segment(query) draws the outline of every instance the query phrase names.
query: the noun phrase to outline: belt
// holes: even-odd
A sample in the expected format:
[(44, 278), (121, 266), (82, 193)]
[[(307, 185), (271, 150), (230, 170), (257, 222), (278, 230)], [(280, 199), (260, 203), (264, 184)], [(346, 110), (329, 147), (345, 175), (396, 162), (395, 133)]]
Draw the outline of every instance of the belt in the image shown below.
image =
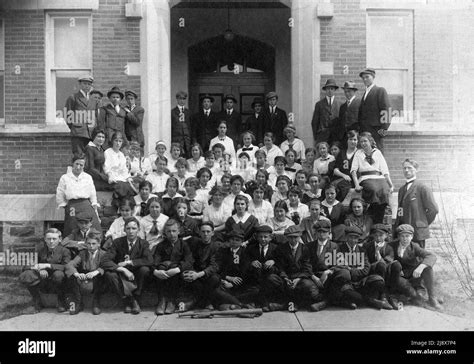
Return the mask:
[(378, 176), (382, 175), (382, 173), (377, 171), (364, 171), (366, 172), (361, 172), (360, 174), (361, 176), (372, 175), (378, 175)]

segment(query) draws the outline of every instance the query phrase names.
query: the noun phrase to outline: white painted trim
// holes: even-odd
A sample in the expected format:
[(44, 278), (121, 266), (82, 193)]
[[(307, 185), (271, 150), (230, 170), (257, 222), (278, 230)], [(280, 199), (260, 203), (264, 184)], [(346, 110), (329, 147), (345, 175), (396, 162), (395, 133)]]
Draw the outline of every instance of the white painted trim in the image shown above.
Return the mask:
[(0, 9), (9, 10), (76, 10), (80, 9), (87, 10), (97, 10), (99, 7), (99, 0), (3, 0), (1, 6), (0, 4)]
[(45, 122), (45, 124), (5, 124), (0, 127), (0, 134), (17, 134), (21, 133), (28, 134), (62, 134), (67, 133), (68, 135), (70, 131), (65, 123), (61, 124), (52, 125)]

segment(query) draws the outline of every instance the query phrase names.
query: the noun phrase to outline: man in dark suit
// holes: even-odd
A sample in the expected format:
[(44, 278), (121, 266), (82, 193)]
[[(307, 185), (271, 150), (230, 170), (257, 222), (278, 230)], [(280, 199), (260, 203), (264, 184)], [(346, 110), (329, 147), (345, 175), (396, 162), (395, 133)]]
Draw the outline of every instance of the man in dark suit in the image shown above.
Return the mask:
[[(317, 240), (309, 242), (307, 246), (310, 254), (310, 262), (312, 269), (312, 273), (311, 278), (320, 292), (324, 292), (329, 286), (333, 272), (332, 268), (336, 263), (328, 264), (331, 262), (326, 259), (327, 256), (332, 257), (334, 252), (338, 250), (338, 245), (330, 240), (331, 224), (330, 220), (319, 220), (314, 225), (314, 229), (316, 232)], [(326, 308), (328, 304), (328, 301), (326, 297), (320, 297), (320, 301), (313, 304), (310, 307), (312, 311), (320, 311)]]
[(181, 146), (186, 158), (191, 158), (191, 145), (192, 141), (191, 136), (191, 114), (189, 109), (185, 107), (186, 100), (188, 96), (186, 92), (182, 91), (178, 91), (176, 95), (177, 106), (171, 110), (171, 133), (172, 143), (180, 143)]
[(104, 145), (112, 146), (112, 137), (115, 132), (121, 132), (125, 140), (125, 120), (127, 113), (123, 107), (120, 104), (124, 96), (123, 92), (116, 86), (115, 86), (106, 94), (110, 101), (107, 105), (102, 107), (99, 114), (99, 118), (98, 127), (103, 130), (105, 130), (106, 136), (106, 142)]
[(226, 135), (234, 141), (234, 146), (237, 151), (240, 144), (240, 134), (242, 131), (242, 119), (241, 114), (234, 109), (235, 104), (237, 104), (237, 101), (233, 94), (229, 94), (224, 97), (225, 106), (224, 110), (219, 114), (218, 119), (219, 122), (223, 120), (227, 121), (227, 131)]
[(70, 234), (61, 241), (61, 245), (66, 248), (70, 250), (72, 259), (81, 251), (87, 248), (85, 244), (86, 237), (92, 226), (92, 222), (93, 216), (91, 216), (89, 212), (82, 211), (76, 214), (77, 228), (73, 230)]
[(328, 79), (322, 88), (325, 93), (325, 97), (317, 102), (315, 106), (311, 123), (312, 127), (314, 140), (316, 145), (321, 142), (325, 142), (332, 143), (331, 135), (334, 134), (339, 116), (339, 110), (341, 105), (340, 101), (336, 100), (335, 95), (336, 90), (339, 88), (334, 79)]
[(100, 248), (101, 240), (101, 233), (95, 229), (91, 229), (87, 234), (85, 244), (87, 249), (83, 250), (72, 260), (66, 265), (65, 272), (68, 277), (73, 297), (73, 301), (70, 304), (69, 312), (72, 315), (78, 314), (83, 309), (82, 294), (81, 290), (92, 290), (93, 295), (92, 310), (93, 314), (97, 315), (101, 313), (100, 304), (100, 295), (104, 288), (104, 281), (103, 277), (104, 273), (103, 264), (106, 252)]
[(272, 241), (273, 231), (271, 227), (267, 225), (260, 225), (255, 230), (257, 242), (248, 245), (245, 252), (249, 266), (247, 273), (247, 278), (253, 283), (251, 284), (259, 287), (259, 303), (265, 312), (270, 311), (269, 302), (275, 302), (274, 296), (274, 292), (272, 292), (272, 286), (269, 279), (270, 276), (278, 273), (275, 263), (275, 251), (277, 247)]
[(264, 118), (269, 115), (263, 111), (264, 101), (262, 98), (258, 97), (253, 100), (251, 106), (254, 111), (254, 113), (246, 119), (245, 128), (253, 133), (256, 139), (255, 144), (256, 145), (262, 148), (263, 144), (263, 138), (265, 131), (265, 125), (269, 123)]
[(138, 96), (135, 92), (131, 90), (127, 90), (125, 93), (125, 97), (128, 105), (123, 108), (126, 112), (125, 123), (125, 134), (128, 141), (135, 141), (139, 143), (142, 148), (144, 147), (144, 137), (142, 127), (143, 123), (143, 119), (145, 111), (143, 107), (136, 105), (136, 103)]
[(206, 94), (199, 100), (202, 106), (199, 112), (192, 115), (191, 120), (192, 137), (193, 143), (199, 143), (203, 150), (208, 150), (210, 141), (217, 133), (218, 116), (212, 109), (212, 105), (215, 99), (211, 96)]
[(309, 303), (311, 305), (321, 300), (321, 296), (317, 287), (311, 278), (312, 274), (312, 269), (310, 261), (310, 255), (308, 247), (302, 242), (301, 238), (302, 232), (298, 226), (294, 225), (289, 227), (285, 230), (284, 235), (289, 241), (278, 246), (275, 253), (276, 257), (276, 266), (279, 272), (278, 280), (273, 280), (272, 284), (277, 284), (289, 300), (288, 305), (289, 309), (297, 310), (296, 304), (305, 304)]
[(403, 172), (407, 182), (399, 189), (398, 196), (398, 204), (397, 215), (395, 223), (395, 227), (404, 224), (410, 224), (414, 229), (414, 234), (413, 241), (417, 243), (423, 248), (425, 247), (425, 240), (430, 237), (429, 226), (434, 220), (438, 212), (438, 207), (436, 203), (432, 192), (428, 187), (417, 180), (416, 175), (419, 166), (416, 161), (407, 158), (403, 163)]
[(337, 140), (341, 142), (346, 147), (347, 139), (346, 133), (350, 130), (354, 130), (359, 131), (360, 127), (358, 120), (359, 108), (361, 99), (356, 95), (357, 89), (354, 81), (346, 81), (343, 86), (344, 93), (346, 98), (346, 102), (341, 105), (339, 112), (339, 119), (332, 138), (333, 141)]
[(66, 290), (66, 278), (64, 273), (66, 264), (70, 262), (70, 251), (60, 245), (61, 237), (61, 232), (53, 228), (46, 230), (44, 237), (44, 242), (37, 251), (38, 263), (32, 266), (28, 269), (22, 272), (19, 277), (19, 281), (26, 286), (33, 298), (35, 310), (38, 312), (41, 310), (42, 306), (40, 295), (40, 290), (51, 290), (58, 294), (57, 310), (61, 313), (66, 311), (66, 298), (65, 294)]
[(416, 289), (421, 287), (421, 282), (425, 286), (429, 297), (428, 304), (436, 309), (442, 309), (435, 294), (434, 287), (434, 276), (433, 267), (437, 259), (435, 255), (422, 248), (416, 243), (412, 241), (414, 230), (412, 226), (408, 224), (402, 224), (397, 227), (397, 232), (400, 240), (394, 242), (393, 245), (396, 261), (391, 268), (394, 274), (398, 273), (398, 284), (395, 289), (403, 293), (409, 297), (413, 304), (420, 306), (424, 304), (423, 299)]
[(286, 111), (277, 107), (278, 100), (278, 96), (276, 92), (272, 91), (266, 95), (267, 106), (265, 110), (265, 123), (264, 132), (272, 132), (275, 138), (274, 143), (276, 145), (280, 145), (284, 140), (283, 131), (287, 124), (288, 124), (288, 120)]
[(181, 301), (181, 297), (183, 288), (183, 273), (192, 270), (194, 261), (191, 250), (186, 242), (179, 238), (179, 225), (176, 220), (170, 219), (165, 223), (164, 230), (165, 240), (157, 245), (153, 257), (153, 275), (157, 284), (159, 299), (155, 312), (156, 315), (171, 314), (175, 312), (176, 302)]
[(114, 290), (122, 299), (125, 307), (124, 312), (126, 313), (139, 314), (141, 310), (138, 302), (141, 296), (145, 280), (150, 273), (150, 267), (152, 263), (152, 258), (148, 242), (138, 236), (140, 224), (138, 220), (134, 217), (130, 217), (125, 220), (124, 228), (127, 236), (114, 240), (105, 257), (104, 268), (106, 270), (105, 277)]
[(389, 98), (385, 88), (376, 86), (374, 82), (375, 74), (375, 70), (370, 68), (369, 68), (359, 73), (366, 87), (366, 91), (362, 97), (359, 109), (359, 115), (358, 119), (360, 124), (360, 132), (370, 132), (376, 143), (378, 148), (383, 152), (383, 138), (385, 137), (390, 126), (391, 114)]
[(68, 98), (65, 105), (66, 114), (64, 117), (70, 130), (72, 151), (73, 154), (79, 154), (84, 153), (85, 147), (90, 141), (89, 123), (92, 123), (94, 117), (96, 102), (89, 96), (92, 89), (92, 85), (94, 80), (92, 76), (85, 76), (78, 79), (80, 90)]

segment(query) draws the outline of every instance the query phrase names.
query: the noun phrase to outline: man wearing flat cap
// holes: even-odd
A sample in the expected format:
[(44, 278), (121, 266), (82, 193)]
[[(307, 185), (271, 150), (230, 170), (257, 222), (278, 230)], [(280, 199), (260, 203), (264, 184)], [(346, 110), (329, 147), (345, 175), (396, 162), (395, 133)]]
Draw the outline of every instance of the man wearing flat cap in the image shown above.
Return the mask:
[(395, 261), (391, 267), (393, 274), (398, 274), (398, 281), (395, 290), (408, 296), (413, 304), (419, 306), (424, 306), (424, 300), (418, 291), (422, 286), (422, 282), (426, 288), (429, 297), (428, 304), (436, 309), (440, 309), (441, 307), (435, 293), (434, 286), (434, 274), (433, 267), (437, 259), (436, 255), (422, 248), (416, 243), (412, 241), (414, 233), (413, 227), (407, 223), (397, 226), (398, 240), (392, 243), (394, 251)]
[(114, 133), (121, 132), (125, 140), (125, 120), (127, 113), (121, 105), (124, 95), (118, 86), (114, 86), (111, 90), (108, 91), (107, 96), (111, 102), (102, 107), (100, 111), (98, 127), (106, 132), (106, 141), (103, 146), (112, 146), (112, 137)]
[(204, 151), (209, 149), (210, 140), (217, 134), (218, 120), (218, 114), (212, 110), (212, 105), (214, 101), (214, 98), (208, 94), (200, 96), (200, 102), (201, 106), (199, 112), (191, 116), (191, 135), (193, 143), (199, 143)]
[(383, 154), (383, 139), (385, 136), (390, 125), (390, 101), (386, 90), (382, 87), (376, 86), (374, 81), (375, 77), (375, 70), (371, 68), (367, 68), (359, 74), (366, 88), (361, 100), (358, 118), (360, 125), (360, 132), (370, 132), (376, 143), (378, 148)]
[(89, 143), (91, 137), (89, 127), (94, 122), (96, 105), (95, 99), (90, 97), (90, 93), (92, 89), (93, 77), (89, 75), (86, 75), (78, 78), (79, 87), (79, 91), (66, 99), (65, 109), (68, 111), (64, 117), (70, 130), (72, 151), (73, 154), (79, 154), (84, 153), (86, 145)]
[(234, 141), (234, 147), (237, 151), (239, 144), (240, 134), (243, 130), (242, 119), (241, 115), (235, 108), (237, 101), (233, 94), (229, 94), (224, 96), (224, 110), (219, 114), (218, 118), (219, 122), (223, 120), (227, 121), (227, 131), (226, 135)]
[(302, 242), (301, 238), (302, 232), (299, 226), (292, 225), (285, 230), (284, 234), (288, 241), (278, 246), (275, 253), (276, 257), (276, 265), (280, 275), (274, 277), (272, 283), (276, 288), (280, 290), (282, 296), (286, 298), (286, 303), (293, 303), (293, 307), (287, 306), (291, 309), (297, 310), (297, 304), (302, 305), (311, 305), (320, 301), (322, 297), (316, 285), (311, 279), (312, 271), (310, 261), (310, 253), (308, 247)]
[(270, 91), (266, 96), (267, 107), (265, 109), (265, 132), (272, 132), (275, 139), (273, 144), (280, 145), (284, 140), (283, 129), (288, 123), (288, 119), (286, 111), (282, 109), (277, 106), (278, 100), (278, 94), (274, 91)]
[(346, 133), (350, 130), (360, 131), (360, 126), (358, 120), (359, 109), (360, 105), (361, 98), (357, 94), (357, 88), (355, 82), (351, 81), (346, 81), (342, 88), (344, 92), (347, 101), (340, 106), (339, 113), (338, 126), (335, 128), (333, 140), (337, 140), (346, 145), (347, 138)]
[(82, 250), (86, 250), (85, 242), (87, 234), (91, 230), (93, 217), (88, 211), (81, 211), (76, 214), (77, 227), (67, 236), (61, 241), (61, 245), (66, 248), (70, 250), (72, 260)]
[(191, 145), (192, 141), (191, 136), (191, 114), (189, 109), (185, 106), (188, 95), (185, 91), (178, 91), (176, 94), (177, 106), (171, 110), (171, 135), (172, 143), (179, 143), (184, 153), (186, 158), (191, 158)]
[(138, 142), (141, 148), (145, 147), (144, 146), (144, 137), (142, 127), (145, 110), (143, 107), (136, 104), (138, 97), (137, 93), (131, 90), (127, 90), (125, 93), (125, 98), (128, 105), (123, 108), (126, 112), (125, 123), (125, 132), (126, 138), (130, 141)]
[(333, 140), (330, 140), (335, 128), (337, 127), (337, 123), (339, 116), (339, 110), (342, 103), (336, 99), (335, 95), (336, 91), (339, 87), (334, 79), (328, 79), (322, 89), (325, 93), (325, 97), (317, 102), (316, 102), (311, 123), (312, 127), (314, 140), (316, 145), (321, 142), (326, 142), (330, 144)]

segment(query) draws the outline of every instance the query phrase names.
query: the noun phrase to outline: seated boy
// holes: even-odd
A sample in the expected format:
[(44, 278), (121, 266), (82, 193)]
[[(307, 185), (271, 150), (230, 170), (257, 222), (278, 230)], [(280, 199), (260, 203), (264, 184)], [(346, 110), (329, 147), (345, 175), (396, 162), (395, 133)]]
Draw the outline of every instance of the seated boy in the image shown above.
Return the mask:
[(66, 248), (70, 250), (71, 254), (71, 258), (73, 258), (81, 251), (87, 249), (85, 245), (85, 239), (92, 226), (92, 221), (93, 217), (87, 212), (80, 212), (76, 215), (77, 227), (72, 232), (61, 241), (61, 245)]

